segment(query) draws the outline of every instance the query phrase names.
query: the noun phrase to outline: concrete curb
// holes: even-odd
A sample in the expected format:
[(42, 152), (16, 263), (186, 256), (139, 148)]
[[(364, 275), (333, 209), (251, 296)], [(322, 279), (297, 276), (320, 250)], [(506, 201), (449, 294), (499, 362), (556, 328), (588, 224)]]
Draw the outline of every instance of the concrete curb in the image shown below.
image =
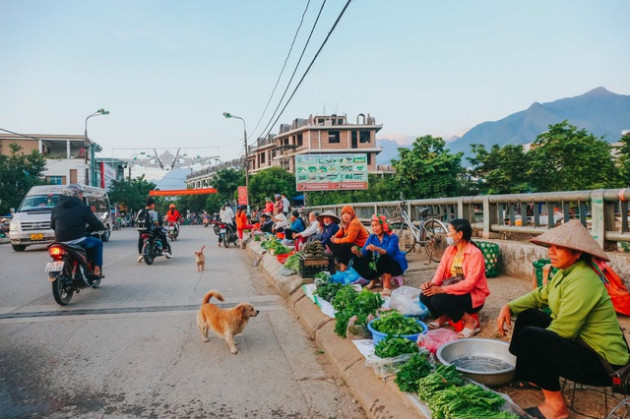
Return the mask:
[[(424, 416), (405, 394), (400, 391), (392, 380), (385, 382), (378, 378), (372, 370), (365, 365), (364, 359), (350, 340), (339, 337), (334, 331), (335, 321), (322, 313), (318, 306), (313, 303), (304, 293), (300, 287), (305, 281), (297, 275), (285, 276), (280, 273), (282, 266), (272, 254), (263, 254), (258, 267), (265, 277), (278, 291), (286, 300), (288, 305), (302, 325), (307, 334), (327, 356), (343, 378), (354, 396), (360, 403), (370, 418), (411, 418)], [(247, 253), (254, 262), (260, 257), (261, 247), (257, 242), (250, 242), (247, 247)]]

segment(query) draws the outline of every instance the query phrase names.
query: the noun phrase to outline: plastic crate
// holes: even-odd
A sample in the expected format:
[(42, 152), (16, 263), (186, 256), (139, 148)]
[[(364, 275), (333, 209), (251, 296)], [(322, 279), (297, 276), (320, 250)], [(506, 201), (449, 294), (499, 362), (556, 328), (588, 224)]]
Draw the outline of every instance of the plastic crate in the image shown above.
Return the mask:
[(332, 275), (335, 271), (335, 263), (334, 258), (308, 259), (304, 259), (302, 256), (300, 259), (300, 266), (299, 273), (302, 278), (314, 278), (316, 274), (323, 271), (327, 271)]
[[(539, 287), (543, 285), (543, 267), (550, 263), (550, 259), (542, 258), (532, 262), (536, 278), (537, 286)], [(548, 283), (552, 280), (553, 276), (558, 270), (552, 266), (550, 272), (548, 279)]]
[(486, 275), (488, 277), (495, 277), (499, 276), (500, 260), (500, 254), (499, 245), (494, 243), (482, 241), (475, 241), (475, 242), (481, 250), (483, 254), (485, 263)]

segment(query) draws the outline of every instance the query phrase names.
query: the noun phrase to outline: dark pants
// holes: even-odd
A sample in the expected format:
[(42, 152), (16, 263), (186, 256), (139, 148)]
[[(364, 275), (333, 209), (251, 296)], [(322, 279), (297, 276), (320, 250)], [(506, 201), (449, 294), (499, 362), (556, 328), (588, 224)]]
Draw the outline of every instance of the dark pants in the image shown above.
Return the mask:
[(291, 229), (284, 229), (285, 237), (288, 240), (294, 240), (293, 235), (298, 233), (295, 232)]
[(329, 247), (337, 261), (341, 264), (348, 265), (350, 260), (354, 256), (350, 250), (356, 245), (352, 243), (343, 243), (339, 244), (335, 243), (330, 243)]
[[(611, 385), (611, 379), (606, 372), (597, 354), (591, 349), (571, 339), (564, 338), (553, 332), (546, 329), (551, 322), (551, 317), (545, 312), (535, 309), (528, 309), (517, 316), (509, 351), (517, 357), (515, 378), (532, 382), (549, 391), (560, 391), (559, 376), (584, 385), (605, 386)], [(615, 369), (619, 367), (612, 365)]]
[(393, 276), (397, 276), (402, 274), (402, 270), (399, 263), (389, 256), (388, 254), (378, 256), (376, 264), (376, 271), (369, 267), (370, 261), (372, 260), (372, 256), (366, 255), (362, 257), (353, 257), (353, 268), (358, 272), (360, 276), (366, 279), (373, 280), (380, 277), (384, 274), (390, 274)]
[(465, 313), (471, 314), (480, 311), (483, 305), (473, 308), (470, 294), (456, 295), (444, 293), (440, 293), (432, 296), (425, 296), (424, 294), (420, 294), (420, 300), (429, 310), (434, 319), (446, 314), (453, 322), (457, 322), (461, 320)]

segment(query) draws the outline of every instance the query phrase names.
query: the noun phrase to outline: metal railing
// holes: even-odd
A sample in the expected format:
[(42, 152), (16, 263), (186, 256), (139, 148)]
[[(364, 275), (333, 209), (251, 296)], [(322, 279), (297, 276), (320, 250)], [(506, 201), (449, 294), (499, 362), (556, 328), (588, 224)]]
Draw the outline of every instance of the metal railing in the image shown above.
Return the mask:
[[(630, 242), (628, 202), (630, 198), (630, 189), (601, 189), (581, 191), (471, 196), (403, 201), (407, 212), (415, 220), (419, 219), (417, 209), (428, 207), (430, 210), (428, 216), (438, 218), (445, 222), (458, 218), (464, 218), (470, 221), (474, 229), (480, 231), (482, 237), (487, 238), (509, 237), (514, 234), (538, 235), (560, 223), (573, 219), (578, 219), (588, 228), (595, 239), (605, 250), (617, 249), (617, 242)], [(344, 205), (352, 205), (359, 219), (367, 223), (375, 212), (390, 216), (397, 213), (402, 201), (374, 202), (316, 206), (310, 208), (322, 212), (328, 210), (336, 211), (339, 215)]]

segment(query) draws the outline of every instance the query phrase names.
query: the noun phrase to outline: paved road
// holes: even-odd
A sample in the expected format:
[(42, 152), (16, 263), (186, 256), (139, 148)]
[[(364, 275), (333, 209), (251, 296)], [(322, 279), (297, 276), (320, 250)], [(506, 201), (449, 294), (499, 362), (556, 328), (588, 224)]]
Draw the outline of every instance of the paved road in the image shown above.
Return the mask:
[[(174, 259), (158, 258), (152, 266), (136, 263), (136, 232), (130, 229), (112, 233), (111, 241), (105, 244), (105, 277), (99, 290), (88, 289), (75, 296), (69, 306), (61, 307), (55, 303), (43, 267), (49, 259), (45, 248), (32, 248), (16, 254), (9, 245), (0, 245), (0, 417), (77, 417), (278, 418), (364, 418), (365, 414), (351, 396), (341, 380), (335, 377), (325, 355), (316, 350), (281, 299), (256, 271), (242, 250), (216, 248), (216, 238), (211, 230), (198, 226), (184, 226), (179, 240), (173, 244)], [(213, 336), (207, 344), (202, 341), (196, 325), (196, 313), (204, 294), (210, 289), (220, 289), (228, 305), (243, 301), (251, 301), (262, 313), (251, 320), (244, 334), (236, 338), (239, 354), (232, 355), (223, 340)], [(206, 244), (206, 272), (196, 273), (193, 251)]]

